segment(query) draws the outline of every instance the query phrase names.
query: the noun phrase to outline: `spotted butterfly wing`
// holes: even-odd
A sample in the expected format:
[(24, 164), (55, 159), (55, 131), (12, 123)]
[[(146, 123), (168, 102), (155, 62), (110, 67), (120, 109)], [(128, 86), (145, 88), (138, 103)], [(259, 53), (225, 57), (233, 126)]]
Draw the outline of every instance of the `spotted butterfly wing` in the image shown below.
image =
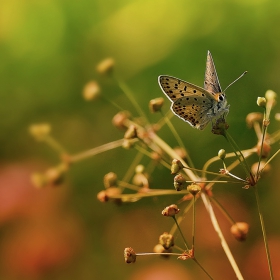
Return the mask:
[(222, 91), (218, 78), (214, 63), (211, 53), (208, 50), (207, 56), (206, 67), (204, 85), (204, 89), (212, 93), (221, 93)]
[(218, 102), (218, 95), (209, 92), (202, 88), (197, 86), (174, 77), (161, 75), (163, 76), (159, 76), (159, 84), (162, 90), (172, 103), (171, 108), (174, 114), (190, 124), (192, 126), (198, 129), (203, 130), (212, 118), (213, 116), (213, 110)]

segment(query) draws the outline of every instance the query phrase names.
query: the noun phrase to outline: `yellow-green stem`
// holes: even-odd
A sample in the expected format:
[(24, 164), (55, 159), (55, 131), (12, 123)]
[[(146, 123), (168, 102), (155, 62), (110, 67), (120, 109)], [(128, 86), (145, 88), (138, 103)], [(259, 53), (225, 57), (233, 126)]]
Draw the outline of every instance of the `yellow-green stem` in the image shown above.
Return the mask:
[(187, 250), (189, 251), (189, 248), (186, 241), (184, 236), (178, 223), (175, 216), (171, 217), (173, 218), (176, 224), (179, 231), (184, 242), (184, 244)]
[(193, 258), (193, 261), (197, 262), (196, 263), (204, 272), (210, 279), (213, 279), (210, 275), (203, 267), (197, 260), (196, 258)]
[(270, 279), (272, 280), (274, 279), (272, 267), (270, 255), (269, 249), (266, 232), (265, 228), (263, 215), (261, 209), (259, 195), (257, 186), (254, 187), (254, 188), (256, 200), (259, 216), (262, 230), (264, 242), (267, 259), (269, 270), (270, 275)]

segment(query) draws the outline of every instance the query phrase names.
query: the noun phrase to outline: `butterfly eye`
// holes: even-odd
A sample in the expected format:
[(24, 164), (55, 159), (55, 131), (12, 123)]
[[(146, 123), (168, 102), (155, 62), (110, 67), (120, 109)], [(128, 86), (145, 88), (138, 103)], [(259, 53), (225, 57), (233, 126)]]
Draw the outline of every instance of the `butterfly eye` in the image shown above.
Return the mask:
[(223, 101), (224, 99), (224, 95), (222, 94), (220, 95), (219, 96), (219, 101)]

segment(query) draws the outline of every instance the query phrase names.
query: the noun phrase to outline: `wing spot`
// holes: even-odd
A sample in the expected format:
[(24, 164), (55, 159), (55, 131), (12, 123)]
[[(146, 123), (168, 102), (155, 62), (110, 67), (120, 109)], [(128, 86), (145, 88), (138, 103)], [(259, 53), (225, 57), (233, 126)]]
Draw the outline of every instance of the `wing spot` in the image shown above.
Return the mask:
[(184, 91), (186, 91), (187, 87), (188, 86), (184, 86)]
[(193, 90), (193, 93), (196, 93), (196, 90)]

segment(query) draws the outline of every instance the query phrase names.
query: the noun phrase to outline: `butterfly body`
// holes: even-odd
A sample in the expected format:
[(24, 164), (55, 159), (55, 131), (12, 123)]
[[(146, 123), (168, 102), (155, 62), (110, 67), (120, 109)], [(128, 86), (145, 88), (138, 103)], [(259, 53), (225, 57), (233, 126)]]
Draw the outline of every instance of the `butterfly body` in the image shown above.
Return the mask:
[(171, 105), (171, 109), (175, 115), (187, 122), (193, 127), (203, 130), (212, 119), (216, 119), (229, 112), (229, 106), (227, 103), (226, 97), (221, 88), (218, 79), (211, 53), (208, 51), (207, 57), (204, 88), (195, 85), (177, 78), (163, 75), (159, 77), (159, 84), (162, 90), (172, 103)]

